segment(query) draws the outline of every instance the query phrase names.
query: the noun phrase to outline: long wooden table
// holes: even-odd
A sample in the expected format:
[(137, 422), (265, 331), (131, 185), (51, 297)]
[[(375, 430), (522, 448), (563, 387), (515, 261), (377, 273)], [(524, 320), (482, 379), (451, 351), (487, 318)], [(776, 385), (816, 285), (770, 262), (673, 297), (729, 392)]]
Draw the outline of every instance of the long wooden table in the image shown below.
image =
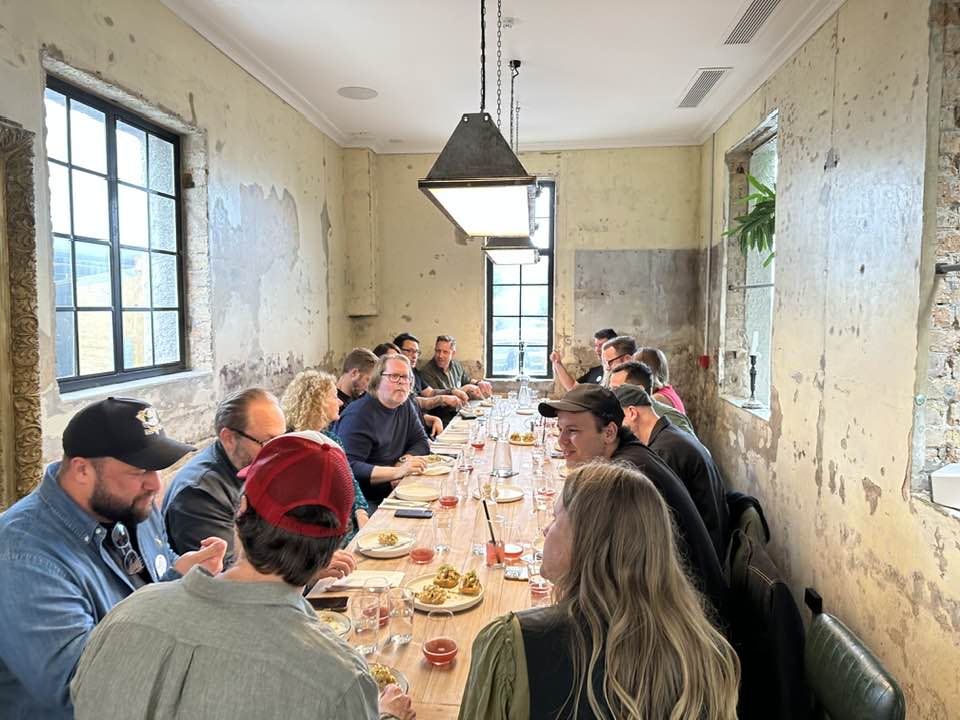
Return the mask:
[[(532, 604), (527, 581), (505, 580), (503, 569), (486, 569), (484, 558), (473, 555), (472, 550), (478, 513), (482, 515), (481, 503), (473, 497), (478, 470), (474, 469), (467, 498), (451, 511), (455, 517), (451, 551), (439, 554), (428, 564), (414, 564), (408, 556), (393, 559), (371, 559), (357, 552), (358, 570), (400, 571), (404, 573), (404, 584), (419, 576), (436, 572), (440, 564), (447, 563), (459, 569), (477, 569), (484, 588), (482, 604), (455, 614), (450, 631), (459, 646), (459, 655), (446, 667), (431, 666), (423, 656), (421, 648), (427, 615), (418, 611), (414, 620), (413, 641), (403, 646), (389, 645), (380, 652), (377, 661), (400, 670), (409, 680), (411, 694), (419, 720), (456, 718), (470, 667), (472, 644), (479, 631), (493, 619), (508, 612), (529, 608)], [(503, 516), (506, 521), (518, 525), (523, 539), (532, 540), (539, 534), (536, 515), (533, 511), (531, 455), (531, 447), (511, 446), (514, 469), (520, 473), (504, 482), (522, 487), (526, 491), (523, 499), (512, 503), (489, 504), (490, 514)], [(431, 520), (396, 518), (393, 510), (383, 508), (374, 513), (362, 532), (396, 529), (418, 535), (431, 531)], [(558, 477), (559, 461), (546, 458), (543, 471), (552, 475), (558, 493), (560, 485)], [(488, 439), (483, 455), (487, 463), (483, 471), (489, 472), (493, 455), (493, 441)], [(412, 476), (401, 483), (422, 483), (423, 479)], [(435, 502), (431, 506), (436, 513), (439, 505)], [(349, 549), (355, 551), (355, 539)]]

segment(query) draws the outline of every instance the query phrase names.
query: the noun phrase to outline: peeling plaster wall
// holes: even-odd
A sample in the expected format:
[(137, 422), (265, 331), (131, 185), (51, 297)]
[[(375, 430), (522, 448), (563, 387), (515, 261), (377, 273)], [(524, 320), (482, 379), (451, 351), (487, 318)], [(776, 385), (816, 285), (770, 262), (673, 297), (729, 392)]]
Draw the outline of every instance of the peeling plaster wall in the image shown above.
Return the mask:
[[(346, 272), (341, 148), (191, 29), (159, 2), (147, 0), (3, 0), (0, 11), (0, 113), (38, 134), (36, 183), (45, 458), (52, 459), (60, 453), (59, 437), (71, 413), (105, 392), (85, 391), (61, 398), (54, 376), (53, 319), (48, 190), (43, 141), (43, 49), (71, 67), (94, 74), (196, 129), (200, 153), (206, 151), (209, 176), (195, 178), (200, 187), (206, 186), (206, 214), (196, 218), (208, 241), (195, 260), (210, 271), (187, 279), (193, 291), (209, 295), (210, 327), (189, 327), (189, 340), (213, 345), (187, 377), (161, 379), (113, 389), (114, 394), (134, 394), (156, 403), (170, 433), (192, 441), (211, 434), (214, 403), (226, 392), (254, 382), (278, 391), (302, 366), (329, 365), (350, 339), (343, 289)], [(190, 358), (205, 354), (191, 347)]]
[[(801, 603), (803, 586), (813, 585), (824, 595), (825, 606), (858, 633), (899, 680), (907, 696), (910, 719), (958, 718), (960, 691), (956, 668), (960, 653), (960, 523), (909, 492), (914, 387), (918, 362), (918, 317), (921, 289), (933, 268), (920, 262), (931, 232), (924, 224), (924, 198), (937, 162), (927, 163), (930, 0), (850, 0), (703, 146), (705, 198), (700, 199), (705, 219), (700, 228), (712, 271), (700, 270), (710, 289), (709, 311), (700, 308), (715, 361), (718, 351), (724, 279), (720, 236), (728, 219), (725, 154), (778, 108), (780, 150), (776, 296), (773, 321), (771, 417), (767, 422), (718, 398), (715, 366), (700, 375), (699, 432), (720, 463), (731, 486), (760, 497), (772, 526), (771, 552)], [(839, 160), (835, 168), (825, 162), (831, 150)], [(939, 93), (930, 108), (939, 121)]]
[[(619, 331), (632, 332), (654, 324), (658, 305), (647, 306), (643, 298), (666, 300), (681, 316), (689, 306), (691, 317), (698, 303), (698, 292), (681, 291), (687, 285), (665, 274), (663, 284), (636, 289), (636, 303), (652, 316), (637, 322), (614, 313), (603, 322), (596, 316), (577, 322), (577, 262), (593, 267), (589, 254), (598, 251), (620, 251), (637, 270), (637, 277), (648, 271), (655, 250), (670, 265), (673, 253), (686, 256), (699, 250), (700, 147), (672, 147), (525, 153), (520, 158), (529, 172), (557, 181), (557, 221), (554, 310), (556, 343), (570, 367), (595, 365), (592, 335), (600, 325), (615, 325)], [(483, 362), (485, 313), (484, 262), (479, 241), (462, 237), (417, 188), (417, 180), (427, 174), (435, 158), (429, 155), (377, 155), (376, 192), (379, 209), (379, 315), (353, 320), (354, 342), (372, 346), (408, 329), (423, 340), (428, 357), (434, 336), (442, 332), (457, 336), (459, 357), (475, 368)], [(672, 335), (668, 350), (690, 354), (697, 329), (692, 322)], [(612, 295), (623, 289), (621, 273), (607, 282)], [(696, 270), (690, 269), (693, 285), (697, 285)], [(596, 255), (596, 264), (604, 262), (603, 253)], [(682, 361), (676, 366), (687, 367), (693, 362)]]

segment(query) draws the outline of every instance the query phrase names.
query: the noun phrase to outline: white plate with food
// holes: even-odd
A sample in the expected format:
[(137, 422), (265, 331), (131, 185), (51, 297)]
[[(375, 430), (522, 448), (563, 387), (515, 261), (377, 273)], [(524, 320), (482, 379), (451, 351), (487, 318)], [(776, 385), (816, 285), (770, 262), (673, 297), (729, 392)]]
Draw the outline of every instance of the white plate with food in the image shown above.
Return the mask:
[(402, 483), (396, 487), (394, 493), (397, 498), (404, 500), (422, 502), (429, 502), (438, 499), (440, 495), (439, 489), (436, 485), (423, 483), (413, 482)]
[(378, 663), (370, 663), (369, 665), (371, 674), (377, 682), (379, 690), (382, 692), (385, 687), (390, 684), (397, 684), (404, 694), (409, 693), (409, 682), (405, 675), (395, 668)]
[(439, 463), (437, 464), (429, 465), (423, 470), (419, 474), (423, 476), (436, 476), (445, 475), (451, 472), (453, 466), (443, 463)]
[(420, 576), (405, 585), (415, 593), (414, 607), (423, 612), (439, 609), (457, 612), (471, 608), (483, 601), (484, 589), (475, 572), (461, 574), (449, 565), (441, 565), (437, 573)]
[(514, 432), (509, 435), (509, 441), (511, 445), (527, 446), (531, 446), (535, 444), (535, 434), (530, 432), (524, 433)]
[(517, 415), (533, 415), (536, 411), (536, 409), (532, 407), (523, 407), (521, 408), (517, 408), (515, 411)]
[(439, 465), (450, 465), (454, 463), (454, 458), (446, 455), (438, 454), (433, 453), (423, 457), (426, 462), (428, 467), (431, 467)]
[[(509, 503), (518, 501), (523, 499), (524, 495), (523, 489), (518, 486), (512, 485), (501, 485), (496, 488), (493, 499), (498, 503)], [(480, 500), (479, 488), (474, 490), (473, 495), (474, 499)]]
[(362, 533), (358, 535), (356, 543), (357, 551), (369, 557), (381, 559), (397, 558), (406, 555), (413, 545), (415, 538), (414, 534), (388, 528), (383, 530)]
[(352, 628), (352, 624), (350, 618), (344, 614), (326, 610), (320, 610), (316, 612), (319, 621), (335, 632), (340, 637), (345, 638), (350, 632)]

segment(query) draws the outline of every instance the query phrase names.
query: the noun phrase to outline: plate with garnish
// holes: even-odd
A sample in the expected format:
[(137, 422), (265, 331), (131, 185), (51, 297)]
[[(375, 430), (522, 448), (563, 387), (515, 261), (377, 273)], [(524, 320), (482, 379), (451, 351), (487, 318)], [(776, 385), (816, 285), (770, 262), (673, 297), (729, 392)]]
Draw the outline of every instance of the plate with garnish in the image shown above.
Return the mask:
[(395, 668), (378, 663), (370, 663), (369, 666), (371, 674), (376, 681), (381, 693), (388, 684), (396, 684), (401, 690), (405, 694), (409, 693), (409, 682), (405, 675)]
[(423, 612), (440, 609), (457, 612), (471, 608), (483, 601), (484, 589), (476, 573), (472, 571), (462, 574), (449, 565), (441, 565), (437, 572), (421, 576), (409, 582), (406, 586), (413, 591), (415, 596), (414, 603), (415, 608)]
[(522, 433), (518, 432), (514, 432), (509, 435), (509, 443), (513, 445), (526, 446), (532, 446), (535, 442), (535, 435), (531, 432)]
[[(524, 495), (524, 491), (521, 487), (514, 485), (501, 485), (490, 488), (484, 487), (485, 492), (489, 492), (490, 498), (498, 503), (509, 503), (518, 501), (523, 499)], [(478, 500), (481, 499), (479, 487), (473, 490), (473, 497)]]
[(352, 624), (350, 618), (344, 614), (326, 610), (321, 610), (316, 612), (318, 619), (338, 635), (342, 638), (348, 636), (352, 628)]
[(410, 533), (392, 529), (362, 533), (357, 537), (356, 548), (358, 552), (373, 558), (387, 559), (400, 557), (406, 555), (413, 545), (415, 537)]

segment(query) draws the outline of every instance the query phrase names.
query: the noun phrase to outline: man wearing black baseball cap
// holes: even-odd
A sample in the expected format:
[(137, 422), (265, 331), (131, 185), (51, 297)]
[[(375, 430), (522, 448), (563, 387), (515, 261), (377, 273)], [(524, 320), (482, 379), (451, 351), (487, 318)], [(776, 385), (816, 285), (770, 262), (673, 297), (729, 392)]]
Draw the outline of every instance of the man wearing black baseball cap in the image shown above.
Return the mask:
[(146, 402), (124, 398), (108, 398), (83, 408), (70, 420), (63, 435), (63, 461), (49, 465), (39, 487), (0, 517), (0, 611), (4, 618), (4, 632), (0, 634), (0, 707), (13, 718), (73, 718), (67, 687), (91, 630), (115, 604), (146, 584), (177, 578), (197, 564), (219, 573), (226, 544), (218, 538), (207, 539), (199, 551), (178, 556), (168, 547), (162, 519), (154, 503), (161, 486), (158, 473), (194, 448), (167, 437), (155, 409)]
[(559, 446), (569, 467), (575, 467), (596, 459), (607, 459), (629, 463), (644, 473), (658, 489), (671, 510), (678, 529), (678, 545), (694, 583), (722, 614), (726, 590), (721, 567), (706, 527), (686, 488), (665, 463), (623, 426), (624, 413), (616, 396), (609, 389), (596, 385), (576, 385), (559, 400), (542, 402), (539, 406), (540, 415), (557, 418), (560, 431)]

